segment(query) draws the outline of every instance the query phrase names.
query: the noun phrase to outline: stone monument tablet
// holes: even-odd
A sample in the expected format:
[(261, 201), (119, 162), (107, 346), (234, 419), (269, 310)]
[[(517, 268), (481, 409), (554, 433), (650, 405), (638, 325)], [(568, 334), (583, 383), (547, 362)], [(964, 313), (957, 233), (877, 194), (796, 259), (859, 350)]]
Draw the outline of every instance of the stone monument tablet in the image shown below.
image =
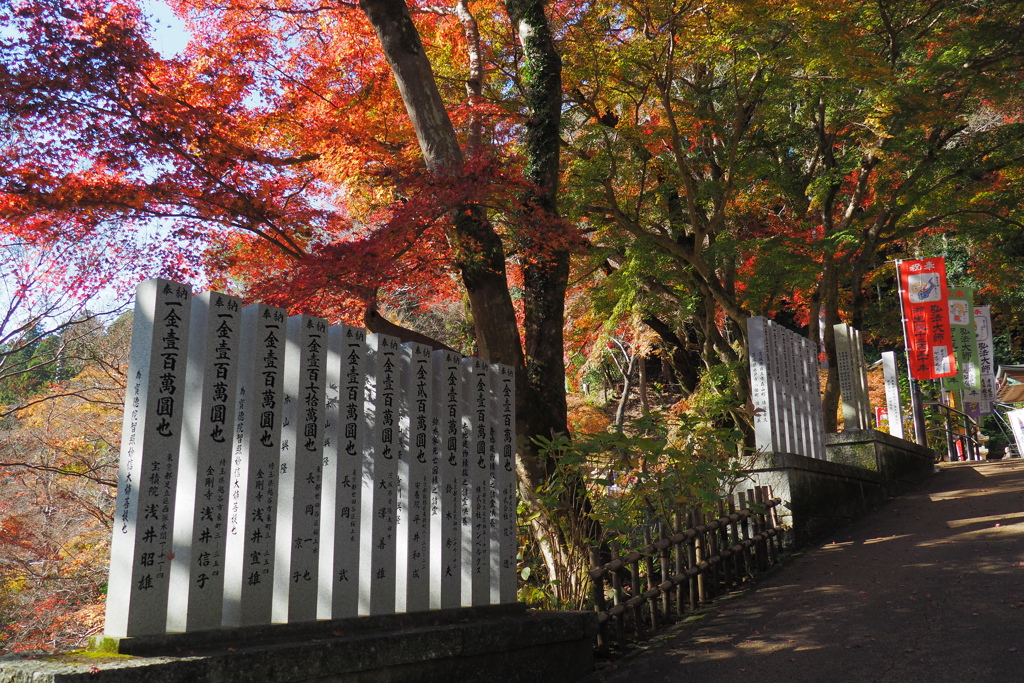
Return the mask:
[(801, 343), (802, 337), (790, 330), (784, 330), (785, 344), (788, 361), (792, 401), (794, 436), (794, 452), (803, 455), (807, 455), (811, 452), (809, 420), (809, 412), (807, 404), (807, 395), (801, 351), (802, 347)]
[(228, 518), (225, 569), (225, 587), (222, 625), (232, 627), (271, 623), (274, 580), (274, 549), (284, 393), (283, 387), (287, 317), (286, 310), (261, 304), (243, 307), (241, 315), (240, 358), (245, 360), (239, 365)]
[(142, 283), (137, 287), (123, 426), (106, 608), (105, 634), (114, 637), (136, 636), (163, 633), (166, 626), (178, 455), (180, 444), (191, 298), (190, 287), (166, 280), (154, 279)]
[(1024, 457), (1024, 409), (1018, 409), (1005, 412), (1005, 416), (1011, 427), (1012, 432), (1014, 436), (1015, 445), (1017, 449), (1018, 457)]
[(463, 401), (461, 410), (459, 472), (458, 486), (460, 497), (460, 565), (461, 575), (460, 584), (461, 606), (473, 606), (473, 578), (475, 566), (473, 527), (473, 493), (474, 439), (476, 431), (474, 403), (474, 364), (476, 359), (468, 357), (462, 359), (460, 369), (461, 393)]
[(779, 443), (784, 452), (795, 452), (795, 430), (792, 392), (787, 341), (784, 328), (771, 321), (768, 326), (771, 342), (775, 372), (776, 404), (779, 408), (778, 413)]
[(754, 414), (755, 444), (758, 451), (789, 452), (816, 458), (824, 458), (824, 442), (816, 346), (803, 337), (757, 315), (748, 319), (747, 328), (750, 365), (751, 398)]
[(774, 452), (778, 450), (774, 425), (774, 393), (771, 385), (774, 380), (769, 368), (769, 351), (766, 326), (767, 320), (761, 316), (755, 316), (747, 319), (747, 329), (751, 382), (751, 400), (754, 412), (753, 417), (756, 449), (760, 452)]
[(826, 454), (824, 440), (824, 422), (820, 391), (820, 383), (818, 353), (818, 344), (803, 337), (801, 341), (804, 351), (805, 375), (807, 382), (806, 388), (811, 419), (811, 435), (812, 451), (807, 455), (820, 459), (826, 459)]
[(461, 606), (462, 499), (460, 479), (461, 471), (463, 398), (461, 371), (462, 356), (450, 350), (433, 351), (435, 401), (437, 408), (432, 418), (433, 430), (433, 456), (434, 470), (432, 474), (431, 537), (438, 540), (431, 544), (431, 577), (438, 577), (432, 580), (430, 590), (430, 609), (453, 608)]
[(515, 602), (516, 594), (515, 374), (511, 368), (413, 343), (400, 346), (397, 339), (342, 325), (328, 328), (325, 320), (259, 304), (242, 308), (239, 300), (213, 291), (193, 298), (187, 286), (155, 279), (139, 286), (131, 358), (109, 588), (107, 636), (118, 637), (328, 619)]
[(430, 604), (430, 543), (431, 461), (432, 447), (429, 443), (433, 387), (432, 350), (429, 346), (415, 343), (405, 343), (401, 350), (401, 370), (402, 386), (399, 417), (398, 506), (396, 547), (397, 551), (396, 610), (400, 612), (426, 611)]
[(470, 463), (472, 486), (472, 605), (490, 604), (490, 547), (489, 524), (491, 443), (490, 438), (492, 397), (491, 390), (490, 364), (478, 358), (472, 358), (470, 395), (472, 416), (472, 429)]
[(396, 529), (398, 477), (397, 463), (400, 373), (400, 343), (395, 337), (372, 333), (367, 336), (368, 357), (366, 414), (368, 421), (368, 447), (364, 452), (364, 482), (362, 514), (366, 516), (362, 523), (363, 547), (370, 549), (360, 568), (360, 612), (363, 613), (364, 599), (368, 598), (369, 614), (393, 614), (396, 606)]
[(333, 539), (330, 548), (322, 549), (320, 555), (318, 617), (335, 619), (356, 616), (359, 612), (360, 555), (363, 551), (360, 544), (360, 519), (363, 473), (364, 443), (367, 427), (364, 404), (366, 380), (366, 332), (361, 329), (342, 324), (330, 327), (328, 333), (326, 425), (324, 451), (324, 490), (321, 520), (321, 539)]
[(898, 438), (904, 438), (902, 408), (898, 378), (897, 363), (895, 351), (882, 352), (883, 370), (888, 417), (888, 425), (889, 433)]
[(867, 374), (867, 364), (865, 360), (861, 330), (851, 327), (853, 343), (853, 351), (856, 371), (855, 376), (857, 384), (857, 391), (859, 419), (863, 429), (870, 429), (873, 411), (871, 407)]
[(862, 356), (859, 351), (856, 330), (846, 323), (834, 325), (839, 378), (843, 410), (844, 428), (849, 430), (864, 429), (868, 427), (866, 416), (863, 412), (864, 400), (862, 396), (863, 372)]
[(278, 501), (273, 621), (287, 623), (316, 620), (317, 614), (323, 446), (324, 398), (326, 380), (325, 363), (327, 340), (327, 324), (324, 319), (298, 314), (288, 319), (284, 384), (285, 397), (281, 444), (281, 458)]
[(497, 434), (495, 459), (494, 500), (492, 507), (495, 513), (497, 545), (492, 545), (491, 555), (492, 571), (497, 571), (497, 583), (492, 576), (491, 603), (514, 603), (517, 599), (517, 581), (516, 564), (518, 549), (516, 522), (517, 498), (516, 492), (515, 433), (515, 371), (509, 366), (501, 364), (492, 365), (493, 396), (495, 401), (494, 412), (494, 422)]
[(167, 627), (168, 632), (212, 629), (221, 626), (225, 576), (224, 569), (228, 514), (230, 465), (232, 452), (239, 353), (241, 300), (213, 291), (193, 296), (184, 393), (192, 398), (184, 403), (177, 488)]

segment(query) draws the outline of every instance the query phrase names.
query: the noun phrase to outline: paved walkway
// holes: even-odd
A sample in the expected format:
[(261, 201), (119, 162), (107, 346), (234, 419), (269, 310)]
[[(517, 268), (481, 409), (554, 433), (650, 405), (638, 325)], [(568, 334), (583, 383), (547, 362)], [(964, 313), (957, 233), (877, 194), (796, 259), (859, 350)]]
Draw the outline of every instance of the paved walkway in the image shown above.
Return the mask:
[(922, 681), (1024, 681), (1024, 461), (1018, 459), (1001, 462), (946, 465), (916, 491), (886, 502), (875, 512), (828, 537), (828, 543), (806, 550), (748, 592), (725, 602), (701, 619), (679, 626), (651, 642), (642, 650), (584, 680), (589, 681), (656, 683), (662, 681), (752, 682), (845, 681), (911, 682)]

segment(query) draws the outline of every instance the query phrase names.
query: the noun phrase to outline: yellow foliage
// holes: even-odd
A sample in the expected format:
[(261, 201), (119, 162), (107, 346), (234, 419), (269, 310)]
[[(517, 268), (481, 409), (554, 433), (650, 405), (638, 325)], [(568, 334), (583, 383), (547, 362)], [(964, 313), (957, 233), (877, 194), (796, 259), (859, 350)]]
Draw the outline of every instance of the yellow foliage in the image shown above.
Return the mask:
[(568, 400), (568, 420), (570, 431), (573, 435), (586, 434), (595, 434), (605, 432), (611, 423), (611, 419), (606, 409), (602, 409), (585, 399), (570, 396)]

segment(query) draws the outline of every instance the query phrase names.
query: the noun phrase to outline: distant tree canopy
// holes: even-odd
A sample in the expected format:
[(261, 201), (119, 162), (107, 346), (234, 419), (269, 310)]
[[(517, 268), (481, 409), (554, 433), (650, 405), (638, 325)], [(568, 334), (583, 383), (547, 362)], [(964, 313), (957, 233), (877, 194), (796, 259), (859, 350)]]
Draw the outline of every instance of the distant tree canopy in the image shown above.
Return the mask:
[[(39, 342), (22, 346), (25, 356), (48, 361), (35, 371), (0, 377), (0, 389), (12, 403), (2, 425), (0, 443), (0, 651), (63, 648), (80, 645), (86, 636), (99, 632), (102, 626), (102, 592), (106, 582), (113, 497), (116, 483), (122, 406), (129, 341), (130, 315), (103, 325), (91, 320), (43, 337)], [(74, 351), (68, 351), (68, 362), (52, 361), (47, 346), (56, 351), (67, 337), (74, 337)]]
[(75, 376), (83, 367), (83, 363), (67, 347), (67, 340), (62, 332), (46, 332), (41, 324), (36, 324), (29, 332), (24, 344), (0, 346), (0, 355), (4, 360), (0, 370), (0, 404), (11, 406), (49, 391), (52, 385), (64, 382)]

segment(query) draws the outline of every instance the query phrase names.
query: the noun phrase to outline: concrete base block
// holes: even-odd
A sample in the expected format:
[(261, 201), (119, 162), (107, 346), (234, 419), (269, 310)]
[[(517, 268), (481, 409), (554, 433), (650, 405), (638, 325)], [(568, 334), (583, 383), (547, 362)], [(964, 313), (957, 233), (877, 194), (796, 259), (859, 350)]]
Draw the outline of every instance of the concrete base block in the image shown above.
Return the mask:
[(593, 671), (593, 643), (597, 628), (595, 612), (540, 612), (527, 610), (524, 605), (495, 606), (295, 624), (288, 624), (138, 638), (100, 639), (94, 645), (105, 652), (29, 657), (11, 656), (0, 658), (0, 683), (139, 683), (174, 683), (197, 682), (220, 683), (378, 683), (396, 683), (484, 681), (574, 681)]
[(883, 432), (869, 430), (850, 430), (835, 434), (826, 435), (827, 459), (832, 462), (852, 465), (878, 472), (882, 477), (889, 495), (897, 495), (935, 472), (935, 451)]
[(786, 453), (763, 453), (753, 457), (748, 476), (748, 484), (770, 486), (774, 496), (780, 497), (784, 503), (777, 510), (781, 523), (791, 527), (783, 537), (784, 547), (795, 548), (808, 544), (829, 531), (857, 518), (887, 498), (902, 492), (935, 472), (933, 451), (874, 430), (853, 430), (837, 434), (826, 435), (827, 461)]

